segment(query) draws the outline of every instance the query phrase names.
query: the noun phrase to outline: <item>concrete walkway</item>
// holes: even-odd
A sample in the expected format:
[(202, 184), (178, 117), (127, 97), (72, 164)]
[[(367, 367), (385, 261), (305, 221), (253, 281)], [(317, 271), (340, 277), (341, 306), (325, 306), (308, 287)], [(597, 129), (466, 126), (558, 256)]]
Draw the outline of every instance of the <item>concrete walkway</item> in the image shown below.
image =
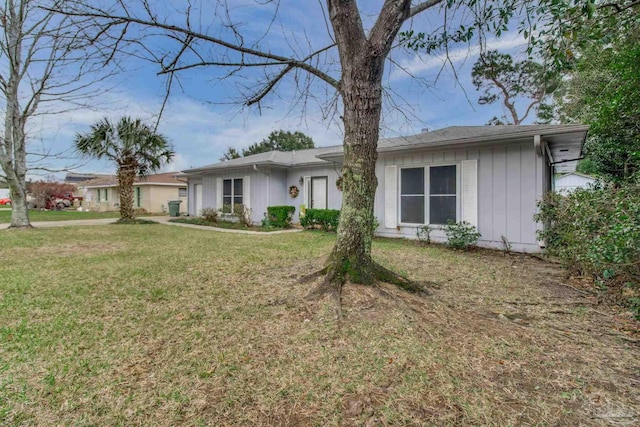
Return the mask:
[[(147, 217), (139, 217), (139, 219), (145, 219), (155, 221), (161, 224), (166, 225), (184, 227), (224, 233), (248, 234), (255, 235), (269, 235), (291, 233), (303, 231), (302, 229), (296, 229), (280, 230), (269, 232), (263, 232), (248, 230), (239, 230), (189, 224), (168, 222), (172, 218), (168, 216), (149, 216)], [(37, 228), (48, 228), (74, 226), (84, 226), (105, 225), (114, 223), (118, 218), (106, 218), (104, 219), (70, 220), (60, 221), (50, 221), (32, 222), (32, 225)], [(9, 228), (9, 223), (4, 223), (0, 225), (0, 230)]]
[(215, 227), (181, 223), (168, 222), (168, 217), (163, 221), (157, 221), (163, 224), (175, 226), (205, 230), (217, 232), (228, 233), (244, 234), (259, 235), (270, 235), (281, 234), (294, 233), (299, 232), (304, 230), (302, 229), (294, 229), (280, 230), (268, 232), (264, 232), (248, 230), (242, 230), (230, 229)]

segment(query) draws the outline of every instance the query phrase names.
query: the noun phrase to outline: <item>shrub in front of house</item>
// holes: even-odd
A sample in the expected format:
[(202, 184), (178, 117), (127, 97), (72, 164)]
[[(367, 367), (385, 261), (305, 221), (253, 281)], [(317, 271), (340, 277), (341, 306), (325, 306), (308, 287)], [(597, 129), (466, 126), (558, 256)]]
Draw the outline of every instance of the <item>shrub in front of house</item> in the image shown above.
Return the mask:
[(212, 208), (205, 208), (201, 210), (201, 211), (200, 215), (204, 221), (211, 223), (216, 223), (218, 218), (218, 212), (216, 209)]
[(304, 216), (300, 220), (302, 227), (309, 229), (319, 228), (325, 231), (336, 231), (339, 223), (340, 210), (324, 209), (307, 209)]
[(267, 216), (268, 224), (273, 227), (284, 228), (289, 228), (291, 225), (292, 219), (295, 212), (295, 206), (268, 206), (267, 209)]
[(628, 182), (617, 185), (601, 184), (588, 189), (577, 189), (566, 196), (550, 192), (538, 206), (539, 212), (534, 218), (545, 226), (538, 232), (539, 238), (545, 240), (545, 254), (558, 257), (566, 267), (577, 273), (594, 277), (599, 289), (606, 290), (608, 295), (617, 300), (622, 297), (640, 319), (640, 184), (636, 182)]
[(476, 245), (481, 235), (477, 230), (476, 227), (465, 221), (461, 222), (455, 222), (450, 220), (444, 227), (445, 234), (447, 238), (447, 245), (455, 249), (461, 249), (466, 250)]

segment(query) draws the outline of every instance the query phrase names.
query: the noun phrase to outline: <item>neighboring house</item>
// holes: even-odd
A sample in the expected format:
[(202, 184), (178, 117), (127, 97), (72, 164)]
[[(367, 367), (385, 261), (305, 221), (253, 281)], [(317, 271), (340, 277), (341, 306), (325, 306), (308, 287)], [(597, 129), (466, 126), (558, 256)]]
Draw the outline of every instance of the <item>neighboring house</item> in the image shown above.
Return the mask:
[[(176, 173), (163, 173), (140, 177), (136, 177), (134, 184), (134, 209), (143, 209), (149, 213), (159, 213), (168, 212), (168, 202), (174, 200), (181, 200), (180, 211), (185, 213), (187, 209), (187, 183), (176, 178)], [(86, 182), (81, 185), (81, 190), (84, 195), (83, 208), (95, 211), (114, 211), (119, 209), (119, 190), (116, 176), (109, 177), (97, 178)]]
[(99, 178), (108, 178), (113, 175), (106, 174), (83, 173), (68, 172), (65, 177), (64, 182), (69, 184), (80, 185), (91, 180)]
[[(415, 238), (417, 229), (426, 224), (433, 225), (432, 240), (444, 242), (445, 236), (441, 226), (449, 220), (466, 221), (476, 226), (481, 234), (479, 245), (486, 247), (503, 248), (505, 238), (515, 251), (536, 252), (541, 249), (535, 232), (541, 226), (533, 220), (537, 203), (552, 187), (552, 178), (559, 168), (564, 171), (580, 157), (588, 127), (583, 125), (507, 125), (489, 126), (451, 127), (406, 137), (379, 140), (376, 172), (378, 183), (375, 199), (374, 212), (380, 224), (376, 232), (378, 236)], [(229, 209), (235, 204), (243, 204), (252, 210), (252, 220), (257, 223), (262, 219), (268, 205), (295, 205), (298, 220), (301, 207), (341, 209), (342, 192), (336, 186), (343, 160), (342, 145), (291, 152), (268, 152), (183, 171), (189, 183), (189, 215), (198, 215), (202, 208)], [(290, 186), (298, 187), (299, 195), (294, 198), (290, 195)]]
[(568, 193), (578, 188), (588, 188), (590, 184), (594, 184), (597, 180), (597, 179), (591, 176), (583, 174), (576, 172), (572, 172), (556, 177), (555, 180), (554, 191), (562, 193)]

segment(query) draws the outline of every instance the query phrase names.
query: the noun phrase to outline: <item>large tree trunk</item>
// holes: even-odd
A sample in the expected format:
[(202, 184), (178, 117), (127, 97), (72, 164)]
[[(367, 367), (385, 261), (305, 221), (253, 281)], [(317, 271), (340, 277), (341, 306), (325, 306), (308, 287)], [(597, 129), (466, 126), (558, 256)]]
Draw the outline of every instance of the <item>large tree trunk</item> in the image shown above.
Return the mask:
[(26, 183), (26, 147), (25, 122), (26, 118), (20, 106), (19, 89), (22, 60), (22, 38), (21, 29), (24, 17), (18, 10), (22, 10), (22, 5), (14, 5), (10, 3), (7, 12), (9, 18), (5, 25), (5, 33), (6, 43), (10, 52), (8, 59), (9, 71), (2, 91), (6, 102), (5, 106), (4, 139), (0, 145), (0, 163), (5, 173), (7, 182), (9, 186), (12, 205), (11, 228), (22, 228), (31, 227), (28, 213)]
[(367, 36), (363, 30), (356, 0), (327, 0), (340, 56), (342, 75), (339, 87), (344, 106), (343, 120), (345, 129), (343, 176), (343, 200), (337, 241), (330, 256), (328, 265), (322, 270), (302, 279), (317, 277), (318, 273), (326, 272), (325, 280), (310, 296), (314, 297), (328, 293), (332, 294), (337, 304), (338, 316), (340, 318), (340, 290), (345, 281), (369, 285), (378, 280), (394, 284), (410, 292), (426, 292), (423, 285), (404, 278), (374, 262), (371, 256), (371, 246), (375, 219), (373, 210), (377, 181), (375, 170), (382, 105), (382, 79), (385, 61), (398, 30), (410, 12), (411, 0), (386, 0), (376, 23)]
[(376, 278), (375, 268), (371, 257), (371, 246), (374, 223), (374, 200), (377, 183), (375, 169), (382, 104), (381, 77), (382, 69), (379, 59), (363, 56), (348, 67), (343, 66), (343, 77), (344, 127), (345, 133), (344, 146), (343, 183), (343, 197), (338, 237), (330, 258), (327, 278), (333, 281), (342, 282), (347, 279), (355, 283), (371, 284)]
[(26, 192), (23, 190), (27, 187), (25, 182), (20, 183), (19, 180), (14, 180), (7, 178), (10, 189), (10, 196), (12, 204), (12, 213), (11, 217), (10, 228), (30, 228), (31, 224), (29, 218), (27, 198)]
[(134, 219), (133, 198), (134, 200), (133, 188), (135, 177), (135, 169), (132, 165), (122, 164), (118, 166), (117, 174), (120, 196), (120, 215), (121, 219)]

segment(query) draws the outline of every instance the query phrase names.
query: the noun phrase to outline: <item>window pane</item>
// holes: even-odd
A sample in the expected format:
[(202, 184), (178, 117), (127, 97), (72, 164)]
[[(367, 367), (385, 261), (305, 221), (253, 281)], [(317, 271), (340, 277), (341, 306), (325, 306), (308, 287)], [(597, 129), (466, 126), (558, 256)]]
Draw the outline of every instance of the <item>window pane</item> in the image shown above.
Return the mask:
[(456, 201), (457, 197), (453, 196), (430, 196), (430, 224), (446, 224), (449, 220), (456, 221)]
[(424, 194), (424, 168), (412, 168), (410, 169), (401, 169), (401, 194)]
[(181, 197), (187, 197), (187, 188), (179, 188), (179, 192), (178, 196)]
[(231, 210), (232, 200), (231, 196), (224, 196), (223, 199), (223, 212), (230, 212)]
[(424, 224), (424, 196), (401, 196), (401, 223), (407, 223)]
[(430, 167), (430, 194), (456, 194), (456, 165), (450, 166)]
[(234, 195), (237, 196), (241, 196), (243, 193), (243, 180), (241, 179), (235, 179), (233, 180), (234, 188)]
[(226, 196), (231, 196), (231, 184), (232, 180), (228, 179), (224, 179), (226, 180), (223, 180), (223, 195)]
[(238, 204), (242, 205), (243, 203), (243, 197), (241, 196), (234, 196), (234, 204)]

